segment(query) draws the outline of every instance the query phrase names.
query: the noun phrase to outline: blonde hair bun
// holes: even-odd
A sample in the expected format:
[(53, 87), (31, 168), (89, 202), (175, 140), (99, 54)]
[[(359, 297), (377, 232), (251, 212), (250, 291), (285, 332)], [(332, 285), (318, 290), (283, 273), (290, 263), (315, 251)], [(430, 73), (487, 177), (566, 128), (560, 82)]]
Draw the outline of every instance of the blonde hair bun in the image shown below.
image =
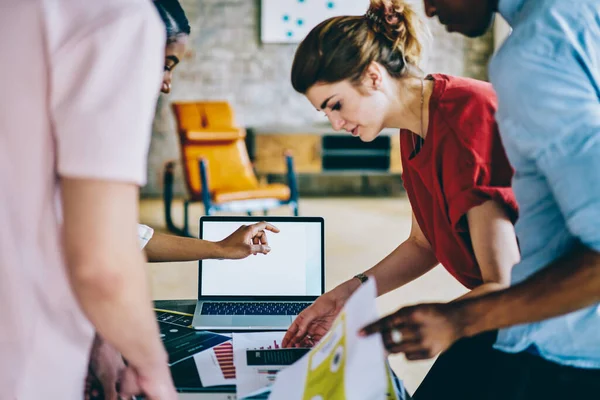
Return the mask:
[(370, 22), (370, 26), (375, 32), (385, 36), (388, 40), (392, 42), (394, 47), (401, 51), (407, 63), (413, 65), (417, 66), (420, 61), (422, 53), (422, 45), (419, 37), (427, 35), (427, 30), (421, 19), (411, 6), (403, 0), (371, 0), (366, 16)]

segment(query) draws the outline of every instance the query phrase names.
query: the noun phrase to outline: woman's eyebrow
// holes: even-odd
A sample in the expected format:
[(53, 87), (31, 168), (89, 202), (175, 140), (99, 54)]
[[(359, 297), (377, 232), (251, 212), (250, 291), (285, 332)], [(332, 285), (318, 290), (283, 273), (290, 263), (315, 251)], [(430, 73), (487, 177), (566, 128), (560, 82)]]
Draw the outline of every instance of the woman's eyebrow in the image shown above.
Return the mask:
[[(321, 111), (322, 109), (326, 108), (327, 104), (331, 98), (332, 99), (335, 95), (335, 94), (329, 97), (322, 103), (320, 109), (321, 107)], [(320, 110), (316, 110), (319, 111), (320, 111)]]

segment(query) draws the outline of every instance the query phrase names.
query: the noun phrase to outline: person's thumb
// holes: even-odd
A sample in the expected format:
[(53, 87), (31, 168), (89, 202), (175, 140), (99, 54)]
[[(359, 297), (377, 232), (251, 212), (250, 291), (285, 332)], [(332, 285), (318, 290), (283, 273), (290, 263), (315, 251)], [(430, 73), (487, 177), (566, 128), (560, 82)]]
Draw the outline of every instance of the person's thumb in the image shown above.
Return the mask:
[(267, 245), (252, 245), (251, 248), (251, 252), (253, 255), (260, 254), (268, 254), (271, 250), (271, 248)]

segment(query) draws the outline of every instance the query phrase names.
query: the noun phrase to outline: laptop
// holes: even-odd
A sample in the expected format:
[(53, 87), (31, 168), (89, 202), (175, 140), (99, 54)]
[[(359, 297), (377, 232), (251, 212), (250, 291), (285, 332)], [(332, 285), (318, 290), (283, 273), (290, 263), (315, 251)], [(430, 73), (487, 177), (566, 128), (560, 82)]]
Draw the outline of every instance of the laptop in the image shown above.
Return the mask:
[(203, 216), (200, 220), (200, 238), (211, 241), (218, 241), (228, 236), (241, 226), (263, 221), (267, 221), (280, 229), (280, 233), (266, 232), (271, 252), (266, 255), (260, 254), (240, 260), (200, 260), (199, 265), (198, 299), (192, 324), (195, 329), (206, 330), (286, 330), (298, 314), (316, 300), (324, 291), (324, 219), (319, 217), (277, 217)]

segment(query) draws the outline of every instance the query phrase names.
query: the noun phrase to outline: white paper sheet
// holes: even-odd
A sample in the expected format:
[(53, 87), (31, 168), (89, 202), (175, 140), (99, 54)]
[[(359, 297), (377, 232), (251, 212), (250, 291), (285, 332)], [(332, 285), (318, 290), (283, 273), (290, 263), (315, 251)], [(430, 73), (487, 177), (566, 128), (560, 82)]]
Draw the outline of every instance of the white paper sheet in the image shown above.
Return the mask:
[(237, 398), (241, 399), (246, 396), (261, 389), (272, 385), (278, 372), (285, 367), (279, 366), (248, 366), (247, 363), (246, 351), (250, 349), (260, 349), (279, 348), (286, 332), (260, 332), (256, 333), (233, 333), (233, 344), (234, 362), (236, 370), (236, 388)]
[(358, 336), (359, 329), (378, 318), (375, 300), (376, 296), (375, 282), (371, 279), (355, 292), (333, 324), (331, 330), (313, 349), (297, 362), (279, 373), (275, 383), (271, 388), (270, 400), (363, 400), (395, 398), (388, 395), (390, 381), (387, 369), (383, 342), (380, 335), (374, 335), (364, 338)]

